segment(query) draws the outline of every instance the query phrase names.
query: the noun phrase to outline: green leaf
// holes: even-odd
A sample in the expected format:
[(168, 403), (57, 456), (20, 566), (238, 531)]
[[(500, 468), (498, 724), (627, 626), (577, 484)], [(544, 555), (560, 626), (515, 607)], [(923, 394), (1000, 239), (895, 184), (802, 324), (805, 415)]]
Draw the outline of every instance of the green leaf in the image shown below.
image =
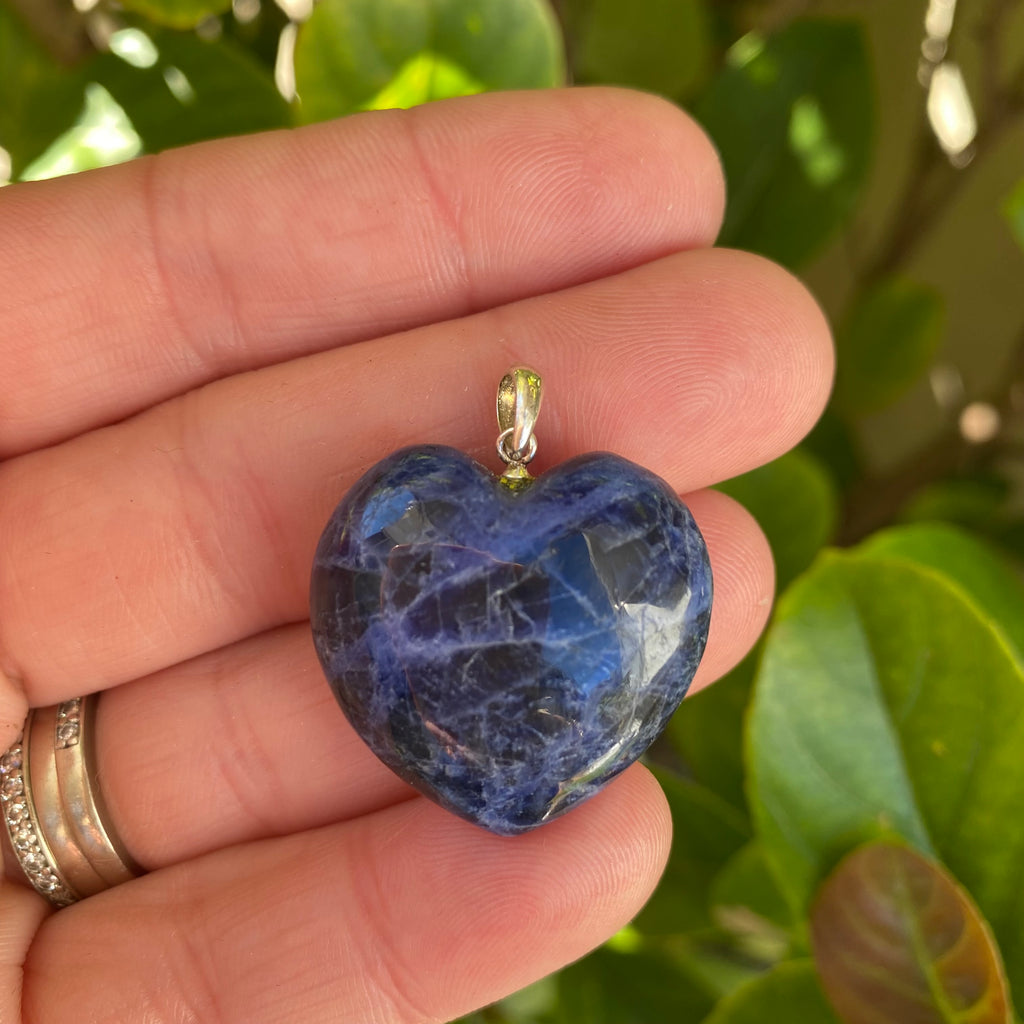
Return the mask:
[(382, 109), (405, 108), (449, 97), (475, 94), (485, 91), (483, 84), (469, 76), (463, 69), (442, 57), (431, 53), (420, 53), (405, 63), (390, 82), (364, 105), (365, 109)]
[(481, 0), (323, 0), (299, 30), (295, 54), (295, 71), (301, 121), (312, 122), (391, 102), (401, 105), (484, 90), (549, 87), (564, 81), (564, 57), (559, 29), (549, 5), (543, 0), (506, 0), (498, 5)]
[(177, 29), (193, 28), (206, 18), (212, 15), (222, 14), (231, 8), (231, 0), (119, 0), (121, 7), (143, 15), (157, 24)]
[(633, 0), (628, 4), (618, 0), (595, 0), (578, 18), (578, 34), (573, 51), (575, 70), (580, 80), (636, 87), (676, 98), (688, 95), (703, 82), (709, 71), (712, 48), (710, 19), (704, 0)]
[(674, 750), (694, 780), (746, 815), (747, 805), (744, 789), (743, 742), (743, 723), (751, 692), (759, 651), (757, 647), (742, 662), (716, 683), (687, 698), (670, 720), (666, 735)]
[(790, 452), (770, 463), (719, 485), (718, 489), (740, 502), (757, 520), (769, 540), (775, 561), (777, 590), (781, 591), (810, 564), (817, 552), (832, 539), (838, 515), (838, 500), (835, 487), (829, 474), (812, 454), (798, 449)]
[(943, 524), (923, 524), (886, 530), (872, 536), (859, 549), (867, 555), (890, 560), (904, 560), (927, 566), (946, 577), (965, 592), (986, 618), (1014, 650), (1019, 663), (1024, 666), (1024, 583), (1019, 574), (1009, 567), (1004, 557), (987, 543), (958, 528)]
[(766, 859), (763, 847), (758, 841), (754, 840), (739, 849), (723, 867), (712, 883), (710, 899), (712, 904), (717, 910), (741, 909), (781, 928), (790, 928), (794, 922), (791, 907), (782, 893)]
[(861, 415), (879, 410), (891, 404), (919, 379), (931, 363), (942, 339), (945, 325), (945, 311), (941, 294), (932, 288), (910, 280), (893, 278), (879, 284), (860, 298), (837, 335), (837, 366), (836, 397), (843, 410), (850, 415)]
[(1011, 1009), (999, 951), (984, 920), (966, 892), (941, 866), (902, 845), (882, 842), (864, 845), (844, 859), (823, 885), (813, 907), (811, 921), (814, 957), (823, 988), (846, 1024), (875, 1024), (880, 1020), (913, 1021), (917, 1024), (1010, 1024)]
[(79, 73), (60, 67), (38, 43), (16, 16), (0, 2), (0, 144), (11, 157), (11, 179), (19, 177), (25, 167), (42, 154), (56, 138), (71, 127), (83, 107), (85, 81)]
[(122, 110), (102, 87), (91, 82), (86, 88), (84, 110), (72, 128), (58, 137), (44, 153), (25, 168), (21, 176), (21, 180), (38, 180), (108, 166), (130, 159), (138, 154), (141, 148), (140, 140)]
[(555, 1015), (556, 1024), (665, 1024), (670, 1021), (699, 1021), (713, 1005), (711, 994), (668, 957), (651, 950), (623, 953), (600, 949), (559, 974), (559, 1005)]
[(1009, 481), (1001, 475), (991, 472), (977, 472), (969, 476), (958, 476), (938, 480), (919, 489), (901, 510), (899, 518), (906, 522), (936, 521), (953, 523), (982, 530), (998, 529), (1004, 524), (1012, 491)]
[(204, 41), (195, 34), (165, 31), (151, 36), (159, 56), (152, 66), (138, 68), (111, 54), (104, 55), (90, 69), (91, 76), (109, 91), (126, 112), (149, 153), (203, 140), (282, 127), (291, 123), (290, 108), (278, 91), (269, 72), (238, 46), (226, 40)]
[(811, 961), (791, 961), (779, 965), (744, 985), (733, 994), (720, 1002), (703, 1024), (774, 1024), (784, 1022), (796, 1024), (841, 1024), (823, 995)]
[(760, 839), (782, 888), (797, 912), (802, 912), (820, 878), (854, 845), (896, 833), (924, 853), (937, 854), (968, 888), (991, 923), (1004, 952), (1012, 984), (1024, 986), (1024, 891), (1017, 880), (1024, 853), (1024, 675), (1002, 636), (961, 588), (924, 565), (857, 552), (825, 555), (782, 599), (766, 644), (749, 721), (747, 750), (751, 801)]
[(1024, 250), (1024, 178), (1015, 187), (1004, 204), (1003, 212), (1014, 238), (1019, 246)]
[(719, 148), (729, 187), (729, 203), (721, 243), (757, 251), (790, 266), (800, 266), (827, 240), (851, 211), (869, 166), (873, 121), (873, 99), (870, 69), (862, 26), (860, 22), (802, 18), (768, 40), (750, 33), (730, 49), (725, 65), (695, 110)]
[(694, 783), (657, 768), (656, 774), (664, 790), (672, 812), (674, 827), (672, 848), (665, 872), (657, 889), (634, 923), (636, 929), (647, 934), (676, 934), (710, 927), (712, 922), (708, 897), (712, 881), (724, 865), (750, 838), (750, 827), (745, 817), (713, 793)]

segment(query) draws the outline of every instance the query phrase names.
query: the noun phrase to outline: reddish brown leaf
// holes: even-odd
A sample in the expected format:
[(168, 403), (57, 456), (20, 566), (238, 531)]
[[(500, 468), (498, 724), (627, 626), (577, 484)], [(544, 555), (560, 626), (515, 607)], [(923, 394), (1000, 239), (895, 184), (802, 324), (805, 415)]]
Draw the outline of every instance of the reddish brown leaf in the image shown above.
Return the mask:
[(846, 1024), (1010, 1024), (1010, 1003), (1000, 954), (987, 925), (966, 891), (940, 866), (907, 847), (886, 842), (863, 845), (842, 861), (821, 887), (811, 913), (811, 929), (816, 965), (826, 994)]

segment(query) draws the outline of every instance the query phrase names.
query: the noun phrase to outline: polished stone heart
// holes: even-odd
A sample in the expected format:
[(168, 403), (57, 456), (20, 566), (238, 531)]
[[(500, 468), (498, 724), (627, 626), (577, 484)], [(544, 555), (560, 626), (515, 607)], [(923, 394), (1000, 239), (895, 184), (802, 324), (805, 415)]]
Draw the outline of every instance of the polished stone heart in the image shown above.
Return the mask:
[(593, 794), (644, 752), (684, 697), (706, 644), (713, 584), (705, 545), (688, 509), (661, 479), (627, 460), (604, 452), (583, 455), (552, 469), (523, 490), (514, 490), (463, 453), (439, 445), (401, 449), (373, 467), (342, 500), (325, 529), (317, 551), (311, 585), (311, 615), (316, 649), (338, 701), (354, 727), (380, 759), (414, 787), (455, 813), (498, 834), (515, 835), (552, 819)]

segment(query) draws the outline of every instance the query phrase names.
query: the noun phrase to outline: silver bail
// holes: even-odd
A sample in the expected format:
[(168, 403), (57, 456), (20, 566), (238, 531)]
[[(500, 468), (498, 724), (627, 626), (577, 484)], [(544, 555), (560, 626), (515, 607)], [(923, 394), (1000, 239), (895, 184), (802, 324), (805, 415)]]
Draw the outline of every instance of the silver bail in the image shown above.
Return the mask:
[(497, 444), (498, 453), (508, 466), (505, 476), (529, 477), (524, 465), (536, 455), (537, 439), (533, 432), (540, 410), (542, 399), (542, 379), (537, 372), (527, 367), (519, 366), (511, 369), (502, 378), (497, 391), (497, 418), (500, 431)]

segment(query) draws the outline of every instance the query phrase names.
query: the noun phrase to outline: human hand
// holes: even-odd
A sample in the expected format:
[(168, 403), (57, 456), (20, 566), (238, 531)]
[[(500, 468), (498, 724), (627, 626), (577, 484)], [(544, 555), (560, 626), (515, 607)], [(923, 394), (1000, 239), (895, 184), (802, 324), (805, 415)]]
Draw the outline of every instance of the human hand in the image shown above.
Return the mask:
[(643, 95), (599, 89), (479, 97), (356, 117), (299, 131), (211, 143), (94, 173), (0, 190), (0, 697), (0, 750), (13, 742), (28, 709), (103, 689), (96, 747), (112, 825), (149, 874), (54, 913), (21, 879), (8, 849), (0, 903), (0, 1020), (40, 1024), (199, 1021), (208, 1024), (444, 1021), (510, 992), (580, 956), (630, 920), (656, 884), (671, 840), (667, 808), (652, 775), (636, 764), (585, 806), (535, 832), (509, 840), (492, 836), (420, 799), (371, 755), (337, 709), (313, 653), (306, 616), (309, 567), (319, 531), (335, 503), (367, 466), (404, 443), (446, 442), (492, 464), (494, 383), (513, 362), (542, 370), (547, 392), (539, 470), (581, 451), (608, 448), (648, 466), (684, 493), (708, 542), (717, 586), (710, 640), (695, 686), (706, 684), (740, 660), (764, 624), (772, 590), (771, 558), (758, 528), (738, 505), (704, 487), (781, 455), (807, 431), (824, 405), (832, 367), (828, 330), (813, 300), (789, 275), (753, 256), (710, 249), (724, 202), (720, 171), (708, 141), (675, 107)]

